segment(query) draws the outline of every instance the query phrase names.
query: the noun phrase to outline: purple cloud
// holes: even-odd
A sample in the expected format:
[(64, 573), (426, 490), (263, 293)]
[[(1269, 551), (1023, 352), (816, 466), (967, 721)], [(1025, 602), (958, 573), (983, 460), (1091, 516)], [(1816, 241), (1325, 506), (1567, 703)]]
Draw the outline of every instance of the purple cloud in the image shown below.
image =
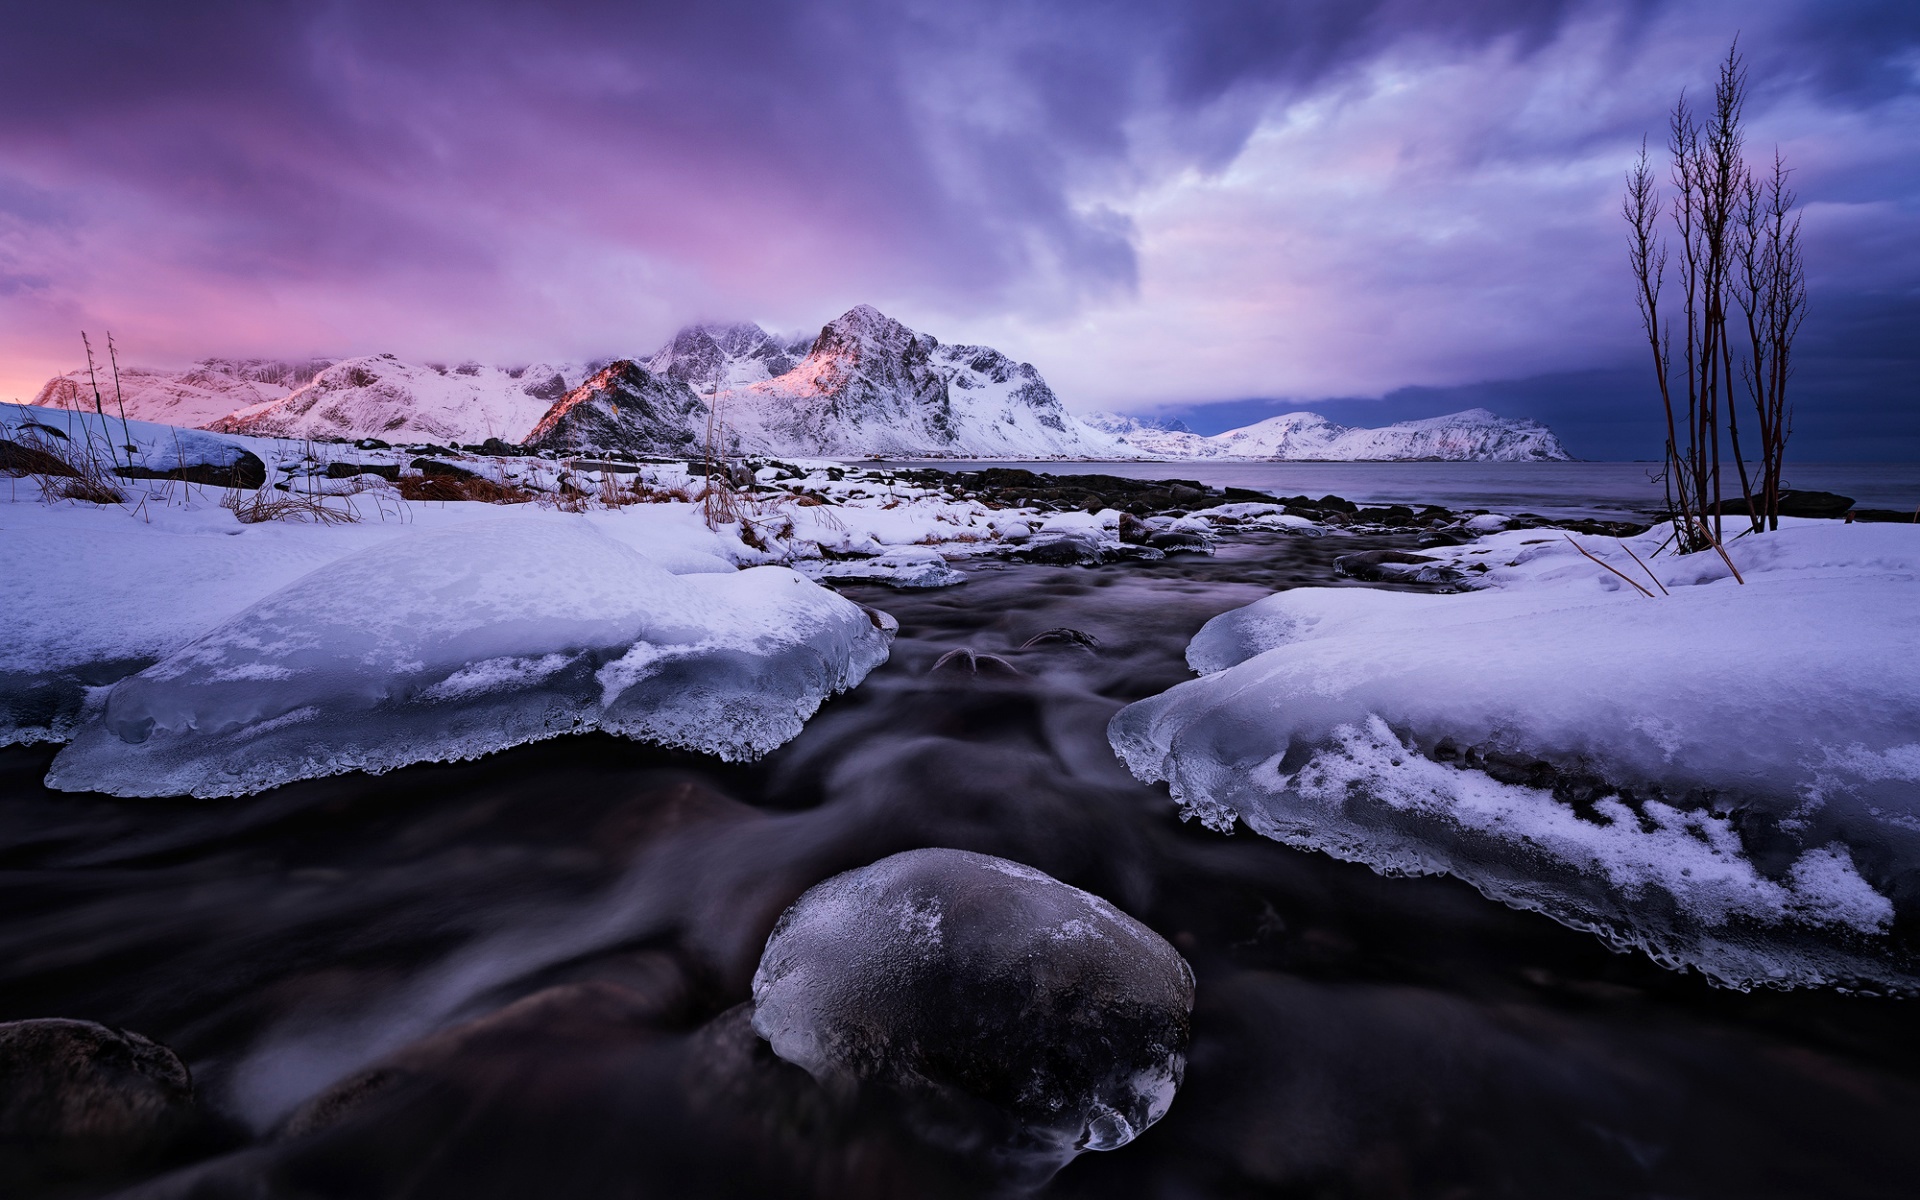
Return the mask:
[(694, 317), (747, 316), (795, 329), (867, 300), (945, 335), (990, 337), (1038, 363), (1080, 407), (1276, 395), (1310, 397), (1614, 364), (1632, 315), (1613, 298), (1612, 162), (1742, 27), (1755, 66), (1757, 121), (1802, 161), (1823, 289), (1911, 292), (1920, 275), (1910, 244), (1919, 172), (1901, 125), (1914, 114), (1920, 17), (1893, 3), (1662, 4), (1652, 0), (1038, 5), (1010, 3), (396, 4), (5, 3), (0, 16), (0, 392), (71, 360), (78, 327), (111, 327), (146, 362), (213, 353), (395, 352), (505, 359), (634, 351)]

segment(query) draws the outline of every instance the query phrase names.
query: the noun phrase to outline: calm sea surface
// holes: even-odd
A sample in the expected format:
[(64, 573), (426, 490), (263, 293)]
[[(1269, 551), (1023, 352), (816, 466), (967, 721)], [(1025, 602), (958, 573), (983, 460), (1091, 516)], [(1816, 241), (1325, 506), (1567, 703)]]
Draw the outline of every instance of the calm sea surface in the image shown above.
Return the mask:
[[(1478, 507), (1566, 515), (1656, 511), (1663, 495), (1655, 463), (1574, 462), (1556, 463), (1412, 462), (1186, 462), (1026, 463), (945, 460), (920, 463), (952, 471), (990, 466), (1013, 466), (1059, 474), (1102, 473), (1131, 478), (1184, 478), (1219, 487), (1231, 486), (1272, 492), (1277, 495), (1337, 495), (1362, 503), (1435, 503), (1454, 508)], [(1911, 511), (1920, 506), (1920, 463), (1807, 463), (1791, 465), (1785, 480), (1792, 488), (1833, 492), (1853, 498), (1860, 507)], [(1728, 492), (1738, 496), (1738, 482), (1728, 474)]]

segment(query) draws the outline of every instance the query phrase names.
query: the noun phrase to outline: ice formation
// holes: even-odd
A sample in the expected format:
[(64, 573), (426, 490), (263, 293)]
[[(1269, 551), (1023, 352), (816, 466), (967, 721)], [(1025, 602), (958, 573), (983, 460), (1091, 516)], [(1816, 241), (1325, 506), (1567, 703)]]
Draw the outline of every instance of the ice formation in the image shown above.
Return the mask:
[(1174, 949), (1153, 932), (1099, 898), (1017, 863), (958, 849), (925, 849), (898, 854), (815, 885), (784, 913), (770, 937), (753, 982), (754, 1027), (780, 1055), (836, 1089), (878, 1083), (945, 1113), (986, 1108), (1000, 1117), (995, 1153), (1029, 1164), (1043, 1177), (1083, 1150), (1117, 1149), (1165, 1114), (1182, 1077), (1193, 991), (1192, 971)]
[(1325, 588), (1288, 591), (1215, 619), (1191, 641), (1188, 661), (1206, 676), (1124, 709), (1109, 728), (1114, 748), (1142, 780), (1166, 780), (1187, 812), (1223, 829), (1237, 817), (1259, 833), (1395, 873), (1453, 873), (1488, 894), (1737, 986), (1831, 982), (1912, 989), (1920, 976), (1902, 928), (1920, 858), (1920, 531), (1910, 526), (1791, 522), (1779, 532), (1736, 540), (1728, 548), (1744, 586), (1714, 553), (1653, 558), (1660, 532), (1631, 541), (1582, 539), (1623, 580), (1548, 530), (1500, 532), (1469, 546), (1428, 550), (1482, 589), (1452, 596)]
[(887, 655), (887, 635), (866, 612), (782, 567), (677, 575), (578, 518), (480, 520), (387, 541), (344, 557), (279, 589), (107, 691), (103, 707), (56, 759), (47, 779), (53, 787), (128, 795), (235, 796), (298, 779), (353, 770), (382, 771), (417, 761), (465, 758), (533, 740), (592, 729), (736, 759), (755, 757), (791, 738), (827, 695), (856, 684)]

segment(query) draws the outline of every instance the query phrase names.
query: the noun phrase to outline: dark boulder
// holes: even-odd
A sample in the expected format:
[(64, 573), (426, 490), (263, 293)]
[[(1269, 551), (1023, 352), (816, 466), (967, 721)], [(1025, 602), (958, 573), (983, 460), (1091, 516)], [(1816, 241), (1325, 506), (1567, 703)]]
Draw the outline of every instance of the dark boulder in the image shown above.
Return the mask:
[(79, 1180), (111, 1178), (161, 1161), (201, 1123), (189, 1071), (170, 1050), (140, 1035), (81, 1020), (39, 1019), (0, 1023), (0, 1194), (15, 1194)]
[(15, 475), (37, 474), (70, 478), (77, 477), (79, 472), (58, 455), (45, 450), (0, 438), (0, 473)]
[[(401, 469), (398, 463), (371, 464), (365, 463), (333, 462), (328, 464), (325, 473), (328, 479), (343, 479), (352, 478), (362, 475), (374, 475), (392, 481), (398, 481)], [(445, 464), (434, 463), (435, 467), (440, 467)], [(430, 474), (438, 472), (424, 472)]]
[(431, 458), (421, 457), (413, 460), (409, 465), (411, 469), (418, 470), (426, 477), (459, 480), (476, 479), (480, 476), (470, 469)]
[(115, 468), (115, 475), (128, 479), (171, 480), (222, 488), (258, 489), (266, 484), (267, 473), (264, 461), (244, 449), (231, 462), (223, 464), (205, 463), (188, 464), (160, 470), (142, 466), (126, 466)]

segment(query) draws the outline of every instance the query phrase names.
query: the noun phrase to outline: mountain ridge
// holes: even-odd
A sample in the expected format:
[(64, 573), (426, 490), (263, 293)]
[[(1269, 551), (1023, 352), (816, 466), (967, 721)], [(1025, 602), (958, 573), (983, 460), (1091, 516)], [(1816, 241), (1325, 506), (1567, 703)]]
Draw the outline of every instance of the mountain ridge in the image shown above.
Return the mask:
[[(123, 368), (128, 417), (244, 434), (475, 443), (494, 438), (556, 452), (683, 454), (706, 441), (710, 414), (724, 434), (722, 453), (796, 456), (1057, 460), (1401, 461), (1406, 460), (1561, 461), (1571, 457), (1546, 425), (1476, 409), (1371, 429), (1343, 426), (1311, 412), (1284, 413), (1209, 437), (1180, 424), (1106, 413), (1070, 414), (1035, 367), (987, 346), (946, 344), (867, 305), (856, 305), (811, 334), (778, 335), (749, 322), (688, 324), (651, 355), (513, 367), (408, 363), (389, 353), (298, 363), (259, 359), (205, 359), (182, 371)], [(91, 409), (91, 388), (82, 370), (50, 379), (35, 403)]]

